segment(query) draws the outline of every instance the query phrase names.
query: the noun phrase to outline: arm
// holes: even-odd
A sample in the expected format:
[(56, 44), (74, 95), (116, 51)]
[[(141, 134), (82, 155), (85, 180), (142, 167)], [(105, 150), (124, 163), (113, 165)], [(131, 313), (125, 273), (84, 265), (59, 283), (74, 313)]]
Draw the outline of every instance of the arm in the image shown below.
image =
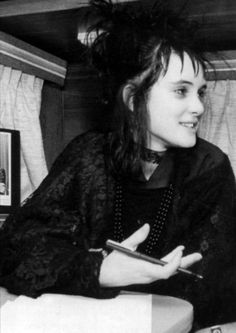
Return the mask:
[(26, 203), (7, 219), (1, 232), (0, 249), (0, 283), (9, 289), (12, 293), (23, 294), (34, 297), (46, 292), (70, 293), (99, 297), (108, 297), (113, 294), (107, 289), (105, 294), (98, 282), (100, 267), (103, 257), (100, 252), (92, 253), (88, 251), (89, 247), (88, 235), (89, 235), (87, 219), (81, 213), (77, 207), (77, 202), (75, 196), (79, 182), (75, 179), (77, 170), (81, 168), (80, 162), (86, 141), (83, 137), (71, 143), (57, 160), (49, 174), (32, 196)]

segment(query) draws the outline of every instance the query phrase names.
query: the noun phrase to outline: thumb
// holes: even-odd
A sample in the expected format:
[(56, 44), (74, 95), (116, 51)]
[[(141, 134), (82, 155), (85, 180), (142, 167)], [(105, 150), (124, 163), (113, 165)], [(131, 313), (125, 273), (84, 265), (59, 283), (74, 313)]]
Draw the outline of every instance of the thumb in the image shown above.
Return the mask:
[(142, 243), (147, 237), (149, 233), (150, 229), (150, 228), (149, 224), (146, 223), (140, 228), (136, 231), (130, 236), (122, 242), (122, 245), (132, 250), (136, 250), (136, 249), (140, 243)]

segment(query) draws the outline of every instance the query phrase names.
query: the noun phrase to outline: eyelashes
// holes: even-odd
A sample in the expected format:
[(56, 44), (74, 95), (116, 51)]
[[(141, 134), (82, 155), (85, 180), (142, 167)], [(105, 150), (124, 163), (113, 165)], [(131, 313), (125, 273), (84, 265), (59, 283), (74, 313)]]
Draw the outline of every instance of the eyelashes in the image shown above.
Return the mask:
[[(183, 97), (187, 96), (190, 91), (187, 87), (180, 87), (182, 88), (178, 88), (174, 90), (174, 93), (179, 97)], [(206, 95), (206, 89), (204, 88), (205, 89), (201, 89), (198, 91), (198, 95), (201, 100), (205, 99)]]
[(185, 96), (186, 95), (188, 91), (187, 88), (183, 87), (184, 88), (179, 88), (174, 90), (175, 93), (180, 96)]
[(201, 99), (205, 99), (207, 93), (206, 89), (203, 89), (199, 91), (198, 94)]

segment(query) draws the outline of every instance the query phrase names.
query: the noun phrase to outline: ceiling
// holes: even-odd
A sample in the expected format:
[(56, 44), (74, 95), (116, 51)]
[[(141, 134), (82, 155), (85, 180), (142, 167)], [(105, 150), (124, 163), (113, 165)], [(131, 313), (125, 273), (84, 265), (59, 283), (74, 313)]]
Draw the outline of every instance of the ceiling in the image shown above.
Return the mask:
[[(0, 0), (0, 31), (10, 34), (32, 45), (42, 49), (69, 62), (80, 62), (84, 47), (77, 39), (77, 35), (78, 29), (83, 30), (83, 18), (88, 6), (88, 0), (43, 0), (39, 1), (33, 0)], [(202, 28), (199, 33), (199, 40), (207, 40), (206, 51), (219, 50), (236, 50), (236, 0), (165, 0), (170, 2), (172, 7), (178, 8), (187, 2), (187, 8), (189, 15), (198, 20), (202, 20)], [(154, 0), (141, 0), (148, 7)]]

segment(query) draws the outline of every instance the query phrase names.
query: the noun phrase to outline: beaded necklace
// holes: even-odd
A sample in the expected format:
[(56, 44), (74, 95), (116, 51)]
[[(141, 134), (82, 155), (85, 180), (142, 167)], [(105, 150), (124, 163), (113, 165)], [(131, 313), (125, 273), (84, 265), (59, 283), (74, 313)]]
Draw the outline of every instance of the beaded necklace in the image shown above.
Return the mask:
[[(147, 254), (151, 254), (153, 250), (157, 244), (160, 238), (161, 233), (163, 229), (172, 200), (173, 196), (173, 187), (171, 183), (170, 186), (167, 188), (165, 190), (161, 200), (159, 209), (155, 217), (149, 234), (144, 252)], [(114, 239), (119, 242), (124, 241), (124, 229), (122, 212), (123, 208), (123, 187), (121, 183), (117, 181), (115, 189), (115, 195), (114, 218)]]

